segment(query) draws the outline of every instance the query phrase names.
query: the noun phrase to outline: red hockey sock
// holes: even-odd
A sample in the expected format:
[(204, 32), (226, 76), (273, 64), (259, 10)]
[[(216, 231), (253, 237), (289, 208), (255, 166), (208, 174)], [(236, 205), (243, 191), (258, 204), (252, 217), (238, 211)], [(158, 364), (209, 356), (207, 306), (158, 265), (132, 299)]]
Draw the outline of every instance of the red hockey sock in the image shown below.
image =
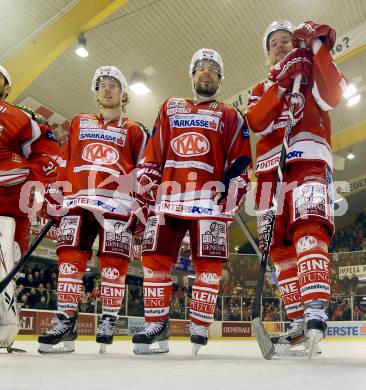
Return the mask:
[(217, 274), (207, 272), (200, 275), (195, 281), (192, 288), (192, 300), (190, 306), (190, 317), (191, 321), (197, 324), (202, 325), (208, 327), (213, 322), (214, 318), (214, 313), (219, 289), (218, 278)]
[(102, 277), (101, 284), (101, 292), (102, 314), (106, 314), (116, 316), (121, 308), (125, 292), (125, 279), (128, 268), (128, 260), (123, 258), (103, 257), (100, 258), (101, 276)]
[(167, 278), (144, 278), (144, 300), (145, 322), (156, 322), (166, 320), (169, 316), (170, 302), (172, 294), (172, 282), (170, 278), (166, 277)]
[(298, 273), (301, 296), (302, 303), (312, 300), (324, 300), (328, 301), (330, 298), (330, 256), (326, 251), (319, 249), (314, 250), (310, 250), (302, 252), (298, 255)]
[(300, 287), (297, 275), (297, 264), (295, 259), (293, 262), (289, 262), (284, 264), (276, 264), (277, 275), (278, 281), (278, 285), (283, 303), (286, 311), (287, 317), (290, 319), (294, 319), (298, 318), (302, 316), (304, 311), (301, 301)]
[(65, 250), (67, 249), (59, 251), (59, 272), (57, 290), (58, 310), (64, 312), (70, 316), (74, 316), (76, 311), (77, 311), (80, 298), (84, 292), (84, 288), (82, 278), (86, 269), (86, 265), (89, 255), (88, 253), (75, 250)]

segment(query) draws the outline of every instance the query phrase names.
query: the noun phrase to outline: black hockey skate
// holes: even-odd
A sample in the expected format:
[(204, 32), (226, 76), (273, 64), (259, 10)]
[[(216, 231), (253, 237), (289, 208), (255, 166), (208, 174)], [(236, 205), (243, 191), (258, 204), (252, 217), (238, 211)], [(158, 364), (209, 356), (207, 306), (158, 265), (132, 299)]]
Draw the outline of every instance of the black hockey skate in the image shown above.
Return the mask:
[(284, 334), (280, 335), (276, 335), (271, 337), (271, 341), (275, 348), (275, 356), (304, 356), (306, 348), (304, 344), (307, 340), (303, 317), (295, 320), (291, 323), (289, 328)]
[(103, 314), (100, 320), (97, 332), (96, 338), (96, 342), (101, 344), (100, 345), (100, 353), (105, 353), (106, 351), (106, 346), (112, 344), (113, 342), (113, 333), (117, 318), (118, 317), (114, 316)]
[[(75, 348), (75, 344), (74, 341), (77, 337), (77, 314), (73, 317), (69, 317), (63, 313), (57, 313), (53, 320), (52, 319), (53, 328), (41, 335), (38, 339), (39, 344), (38, 353), (63, 353), (74, 352)], [(56, 348), (55, 346), (60, 343), (63, 343), (63, 346)]]
[[(293, 357), (298, 356), (300, 357), (307, 356), (309, 352), (309, 341), (305, 327), (305, 323), (303, 318), (300, 318), (293, 321), (290, 325), (289, 329), (282, 335), (276, 335), (271, 337), (271, 340), (275, 348), (275, 355), (281, 357), (281, 356), (288, 357)], [(321, 351), (318, 345), (314, 345), (313, 354), (320, 354)]]
[(324, 306), (324, 301), (317, 300), (313, 300), (305, 303), (305, 307), (304, 316), (306, 324), (306, 335), (308, 339), (307, 354), (309, 359), (311, 359), (312, 355), (317, 353), (318, 344), (322, 339), (326, 337), (326, 333), (327, 325), (326, 323), (327, 317)]
[[(145, 328), (141, 332), (134, 335), (132, 339), (134, 346), (133, 352), (137, 355), (143, 354), (164, 353), (170, 352), (169, 351), (168, 341), (169, 337), (169, 320), (158, 322), (145, 323)], [(150, 348), (151, 345), (157, 342), (159, 343), (159, 348)]]
[(309, 360), (314, 354), (319, 354), (320, 349), (318, 345), (320, 340), (326, 337), (326, 333), (327, 325), (325, 321), (321, 319), (309, 319), (306, 324), (307, 333), (306, 334), (308, 339), (307, 344), (307, 353)]
[(208, 341), (208, 327), (196, 324), (192, 322), (190, 324), (191, 341), (192, 345), (192, 353), (193, 355), (197, 355), (198, 351), (202, 346), (207, 345)]

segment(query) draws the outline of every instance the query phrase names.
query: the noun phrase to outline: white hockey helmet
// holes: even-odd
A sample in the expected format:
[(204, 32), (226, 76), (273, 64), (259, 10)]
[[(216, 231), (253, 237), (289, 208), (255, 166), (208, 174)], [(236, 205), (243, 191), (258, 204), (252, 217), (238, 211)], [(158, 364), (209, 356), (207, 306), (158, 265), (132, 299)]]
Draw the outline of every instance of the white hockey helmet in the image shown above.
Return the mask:
[(189, 72), (190, 77), (193, 77), (192, 76), (195, 71), (196, 66), (198, 62), (205, 59), (213, 62), (217, 65), (217, 69), (219, 76), (220, 74), (221, 79), (224, 79), (224, 65), (222, 57), (217, 51), (211, 49), (203, 48), (199, 50), (193, 55), (190, 65)]
[(269, 25), (265, 31), (263, 39), (263, 49), (266, 56), (269, 52), (269, 41), (270, 35), (274, 32), (281, 30), (289, 32), (291, 36), (295, 29), (295, 26), (289, 21), (274, 21)]
[(0, 66), (0, 73), (3, 75), (7, 82), (10, 87), (12, 84), (10, 76), (7, 70), (1, 65)]
[(95, 72), (92, 82), (92, 92), (95, 93), (98, 89), (98, 82), (99, 78), (104, 77), (110, 77), (114, 78), (119, 81), (119, 82), (121, 86), (122, 94), (126, 92), (128, 87), (127, 82), (123, 74), (117, 67), (113, 66), (100, 66)]

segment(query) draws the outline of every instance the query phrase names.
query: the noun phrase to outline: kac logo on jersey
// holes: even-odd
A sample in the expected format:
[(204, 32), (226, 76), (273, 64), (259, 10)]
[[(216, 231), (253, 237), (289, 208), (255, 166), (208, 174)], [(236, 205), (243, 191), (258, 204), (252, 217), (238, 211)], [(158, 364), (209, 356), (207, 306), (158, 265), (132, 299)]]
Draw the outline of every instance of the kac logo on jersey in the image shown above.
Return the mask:
[(171, 146), (173, 150), (178, 156), (185, 157), (194, 157), (204, 155), (208, 153), (210, 149), (210, 144), (208, 139), (203, 135), (199, 133), (193, 132), (189, 132), (174, 138), (171, 142)]
[(86, 161), (97, 164), (111, 165), (117, 162), (119, 158), (119, 154), (117, 150), (111, 146), (100, 143), (91, 143), (85, 147), (82, 154), (82, 158)]
[(102, 277), (109, 279), (118, 279), (118, 278), (120, 275), (119, 270), (115, 268), (110, 267), (108, 268), (102, 268), (102, 269), (101, 273)]
[(69, 263), (62, 263), (59, 268), (59, 272), (62, 274), (68, 274), (66, 275), (74, 274), (78, 272), (78, 268), (74, 265)]

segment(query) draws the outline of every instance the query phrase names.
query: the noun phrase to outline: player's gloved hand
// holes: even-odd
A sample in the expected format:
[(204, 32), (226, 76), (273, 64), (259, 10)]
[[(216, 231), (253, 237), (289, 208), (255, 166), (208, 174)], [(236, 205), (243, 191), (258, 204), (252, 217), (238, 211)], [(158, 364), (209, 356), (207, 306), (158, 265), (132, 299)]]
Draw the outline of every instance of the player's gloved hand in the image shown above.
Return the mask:
[(248, 190), (248, 182), (246, 173), (239, 176), (231, 180), (230, 183), (229, 189), (227, 194), (221, 194), (221, 196), (215, 198), (218, 204), (222, 206), (222, 213), (228, 215), (233, 215), (239, 212), (239, 210), (244, 201), (244, 197)]
[(272, 81), (277, 83), (279, 87), (287, 90), (291, 88), (294, 80), (297, 75), (300, 74), (304, 77), (309, 77), (312, 67), (312, 53), (309, 49), (299, 48), (294, 49), (288, 54), (284, 58), (271, 68), (268, 78)]
[(54, 219), (56, 223), (60, 222), (63, 216), (67, 214), (67, 209), (63, 208), (62, 203), (63, 205), (63, 191), (61, 187), (58, 182), (54, 182), (47, 185), (45, 189), (44, 202), (42, 208), (41, 215), (46, 218), (50, 218)]
[(294, 31), (292, 35), (292, 43), (294, 48), (298, 48), (301, 47), (300, 41), (305, 42), (306, 47), (311, 48), (314, 40), (318, 38), (326, 45), (329, 50), (332, 49), (336, 41), (336, 32), (333, 28), (328, 25), (322, 24), (312, 20), (306, 20), (298, 26)]
[(137, 174), (137, 188), (135, 196), (139, 203), (145, 205), (154, 205), (156, 201), (159, 187), (161, 180), (161, 175), (160, 168), (157, 164), (151, 163), (142, 163), (137, 166), (138, 169)]

